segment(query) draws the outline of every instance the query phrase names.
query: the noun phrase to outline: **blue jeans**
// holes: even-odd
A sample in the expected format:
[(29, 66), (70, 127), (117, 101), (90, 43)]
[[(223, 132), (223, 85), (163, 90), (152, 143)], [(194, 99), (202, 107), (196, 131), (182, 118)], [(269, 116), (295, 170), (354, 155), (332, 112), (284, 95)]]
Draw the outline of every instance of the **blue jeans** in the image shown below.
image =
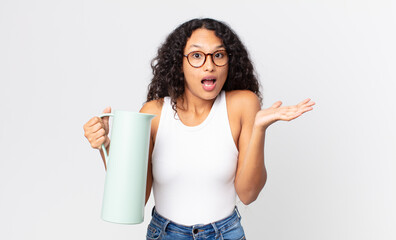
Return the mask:
[(206, 225), (200, 224), (189, 226), (179, 225), (163, 217), (156, 212), (154, 205), (152, 212), (152, 219), (147, 229), (147, 240), (216, 240), (241, 240), (246, 239), (243, 228), (240, 222), (241, 217), (236, 205), (233, 213), (228, 217), (213, 223), (207, 224)]

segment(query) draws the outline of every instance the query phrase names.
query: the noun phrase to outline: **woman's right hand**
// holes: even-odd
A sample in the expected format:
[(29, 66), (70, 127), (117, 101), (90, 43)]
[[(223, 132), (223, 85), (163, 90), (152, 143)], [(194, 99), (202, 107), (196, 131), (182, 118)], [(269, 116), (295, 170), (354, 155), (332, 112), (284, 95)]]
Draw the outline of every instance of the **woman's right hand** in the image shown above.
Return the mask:
[[(103, 143), (106, 148), (107, 148), (110, 143), (110, 140), (108, 136), (109, 128), (109, 118), (108, 116), (101, 118), (97, 116), (91, 118), (88, 122), (84, 124), (83, 128), (85, 133), (84, 134), (84, 135), (88, 140), (91, 145), (92, 148), (100, 150)], [(111, 113), (111, 107), (108, 107), (104, 109), (103, 113)]]

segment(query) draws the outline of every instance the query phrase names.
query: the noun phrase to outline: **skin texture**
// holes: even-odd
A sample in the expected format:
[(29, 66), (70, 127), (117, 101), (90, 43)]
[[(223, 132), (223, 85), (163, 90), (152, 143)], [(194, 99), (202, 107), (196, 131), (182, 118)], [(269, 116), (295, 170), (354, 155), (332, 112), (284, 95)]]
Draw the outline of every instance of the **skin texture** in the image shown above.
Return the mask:
[[(256, 94), (248, 90), (236, 90), (226, 92), (227, 110), (232, 136), (239, 153), (235, 181), (235, 188), (239, 198), (246, 206), (256, 200), (267, 179), (267, 174), (264, 162), (264, 146), (266, 129), (272, 124), (279, 120), (290, 121), (313, 109), (312, 107), (315, 103), (308, 98), (293, 106), (282, 106), (282, 101), (277, 101), (269, 108), (261, 109), (259, 99)], [(180, 120), (187, 126), (196, 126), (203, 122), (209, 113), (216, 97), (220, 92), (227, 78), (228, 66), (217, 67), (208, 56), (204, 65), (199, 68), (192, 67), (184, 57), (182, 69), (185, 79), (185, 91), (182, 97), (177, 100), (177, 109)], [(199, 50), (205, 53), (212, 53), (217, 50), (226, 49), (222, 45), (222, 40), (215, 35), (214, 31), (200, 28), (194, 31), (188, 40), (184, 49), (184, 54)], [(146, 102), (140, 112), (158, 115), (152, 121), (146, 191), (146, 204), (150, 195), (153, 181), (151, 160), (153, 147), (155, 143), (163, 102), (163, 98)], [(108, 148), (110, 142), (107, 136), (108, 132), (108, 117), (101, 118), (93, 117), (84, 126), (85, 135), (92, 147), (100, 150), (103, 159), (103, 153), (99, 146), (103, 143)], [(216, 76), (216, 86), (212, 91), (208, 92), (203, 89), (201, 81), (206, 76)], [(111, 112), (111, 108), (109, 107), (102, 112), (106, 113)]]
[[(298, 117), (305, 112), (312, 110), (313, 103), (308, 98), (297, 105), (281, 107), (281, 101), (275, 103), (269, 108), (261, 110), (259, 98), (252, 92), (247, 90), (238, 90), (226, 92), (227, 107), (230, 126), (234, 141), (239, 151), (238, 164), (236, 173), (235, 184), (236, 191), (241, 201), (247, 205), (256, 200), (266, 181), (267, 175), (264, 163), (264, 151), (265, 131), (271, 124), (279, 120), (289, 121)], [(186, 80), (185, 87), (185, 92), (183, 96), (184, 101), (178, 98), (178, 114), (182, 122), (188, 126), (194, 126), (198, 125), (204, 121), (208, 115), (216, 97), (220, 92), (223, 85), (227, 77), (227, 73), (228, 69), (227, 65), (222, 67), (216, 67), (208, 56), (207, 60), (203, 66), (199, 68), (194, 68), (188, 64), (186, 57), (183, 61), (183, 72)], [(208, 53), (223, 49), (221, 40), (215, 35), (214, 31), (203, 29), (196, 29), (188, 40), (184, 50), (184, 54), (198, 50)], [(152, 184), (151, 159), (151, 155), (154, 144), (162, 107), (163, 99), (149, 101), (143, 106), (140, 112), (158, 115), (152, 121), (148, 176), (147, 182), (146, 203), (150, 195)], [(202, 78), (209, 75), (216, 76), (217, 80), (215, 89), (209, 92), (203, 90), (201, 82)]]
[[(200, 106), (210, 105), (209, 110), (210, 112), (211, 104), (220, 92), (227, 78), (228, 65), (217, 67), (213, 62), (211, 56), (207, 56), (206, 61), (202, 67), (198, 68), (194, 68), (188, 63), (187, 58), (183, 58), (183, 71), (185, 78), (185, 99), (191, 103), (186, 106), (202, 105)], [(201, 51), (205, 53), (212, 53), (218, 50), (225, 50), (221, 39), (218, 38), (213, 31), (206, 30), (201, 28), (194, 31), (193, 33), (187, 42), (184, 51), (184, 55), (194, 51)], [(202, 88), (201, 80), (207, 76), (216, 76), (216, 86), (214, 90), (207, 92)]]

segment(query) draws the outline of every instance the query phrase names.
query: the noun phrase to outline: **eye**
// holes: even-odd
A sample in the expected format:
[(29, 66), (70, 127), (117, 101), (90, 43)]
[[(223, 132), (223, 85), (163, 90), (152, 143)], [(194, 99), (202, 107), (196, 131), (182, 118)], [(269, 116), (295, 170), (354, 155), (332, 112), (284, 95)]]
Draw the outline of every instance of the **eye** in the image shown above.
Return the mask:
[(219, 52), (215, 53), (215, 58), (223, 58), (225, 54), (224, 52)]
[(203, 54), (199, 52), (193, 52), (192, 54), (191, 52), (191, 57), (194, 59), (201, 59), (203, 56)]

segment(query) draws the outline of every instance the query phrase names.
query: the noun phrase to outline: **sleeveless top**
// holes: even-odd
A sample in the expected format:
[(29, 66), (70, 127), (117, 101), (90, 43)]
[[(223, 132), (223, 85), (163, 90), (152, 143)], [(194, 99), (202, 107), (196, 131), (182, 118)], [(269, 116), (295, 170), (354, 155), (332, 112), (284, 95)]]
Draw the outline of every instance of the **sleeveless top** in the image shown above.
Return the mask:
[(227, 112), (225, 92), (221, 91), (215, 100), (208, 116), (201, 124), (191, 127), (184, 125), (171, 107), (170, 97), (165, 97), (162, 109), (154, 147), (152, 155), (153, 191), (156, 211), (162, 216), (180, 225), (191, 226), (197, 224), (208, 224), (225, 218), (232, 214), (236, 203), (236, 194), (234, 183), (236, 173), (238, 154), (232, 135)]

